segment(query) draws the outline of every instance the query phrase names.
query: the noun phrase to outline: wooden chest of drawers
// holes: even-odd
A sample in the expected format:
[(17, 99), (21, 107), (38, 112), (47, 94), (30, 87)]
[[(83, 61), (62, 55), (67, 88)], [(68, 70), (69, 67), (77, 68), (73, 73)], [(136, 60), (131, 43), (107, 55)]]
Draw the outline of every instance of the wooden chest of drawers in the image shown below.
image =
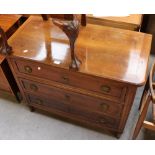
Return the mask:
[(69, 46), (67, 38), (63, 32), (53, 25), (51, 21), (44, 21), (39, 17), (35, 17), (31, 16), (22, 26), (9, 40), (9, 44), (13, 47), (13, 54), (7, 57), (7, 58), (22, 94), (25, 100), (31, 109), (41, 109), (90, 127), (102, 130), (107, 129), (116, 133), (122, 133), (126, 123), (130, 110), (132, 106), (137, 87), (142, 85), (145, 83), (145, 79), (152, 36), (136, 32), (105, 27), (103, 26), (88, 25), (85, 27), (81, 27), (80, 34), (75, 47), (77, 57), (82, 61), (78, 72), (70, 71), (69, 68), (70, 61), (69, 52)]
[[(99, 128), (112, 128), (112, 130), (116, 130), (118, 127), (121, 118), (122, 112), (124, 106), (125, 96), (127, 92), (127, 86), (116, 83), (106, 80), (100, 78), (95, 80), (93, 76), (83, 75), (59, 68), (28, 60), (19, 59), (15, 58), (10, 58), (9, 61), (10, 61), (15, 73), (18, 78), (18, 82), (24, 94), (25, 99), (30, 107), (35, 107), (56, 113), (61, 113), (64, 117), (68, 117), (79, 121), (81, 122), (81, 120), (87, 124), (91, 123)], [(92, 83), (92, 85), (89, 84)]]

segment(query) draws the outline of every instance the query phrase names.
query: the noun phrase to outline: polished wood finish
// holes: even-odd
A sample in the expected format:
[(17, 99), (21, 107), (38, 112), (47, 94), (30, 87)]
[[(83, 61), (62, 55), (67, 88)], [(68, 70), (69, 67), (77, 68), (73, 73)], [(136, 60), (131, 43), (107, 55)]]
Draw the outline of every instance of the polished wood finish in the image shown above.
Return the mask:
[[(148, 58), (150, 51), (151, 39), (151, 35), (142, 33), (123, 30), (112, 28), (88, 24), (86, 27), (81, 27), (79, 35), (75, 47), (75, 52), (78, 59), (83, 62), (80, 66), (79, 71), (80, 73), (89, 74), (103, 78), (106, 78), (118, 81), (140, 86), (144, 84), (145, 82), (147, 68)], [(12, 36), (9, 40), (9, 44), (13, 47), (13, 51), (17, 54), (15, 56), (42, 62), (43, 63), (57, 67), (58, 66), (64, 69), (69, 69), (70, 60), (69, 55), (70, 52), (69, 47), (69, 42), (67, 37), (60, 29), (53, 25), (52, 21), (43, 22), (41, 18), (32, 16), (19, 30), (19, 31)], [(35, 33), (35, 37), (31, 37), (31, 33)], [(30, 37), (25, 37), (26, 34)], [(115, 67), (112, 65), (115, 64)]]
[[(14, 71), (19, 74), (21, 73), (26, 75), (31, 75), (37, 77), (46, 79), (52, 81), (58, 82), (62, 84), (66, 84), (73, 87), (84, 89), (92, 91), (97, 94), (101, 96), (104, 96), (110, 99), (112, 99), (119, 102), (122, 101), (124, 101), (126, 92), (127, 90), (127, 86), (125, 86), (121, 83), (116, 83), (112, 81), (98, 77), (97, 81), (96, 78), (97, 77), (93, 77), (83, 74), (85, 75), (74, 72), (69, 72), (60, 68), (59, 71), (57, 68), (49, 66), (44, 66), (46, 65), (40, 64), (38, 66), (38, 63), (32, 62), (25, 60), (19, 60), (13, 59), (15, 60), (11, 60), (11, 62), (14, 68)], [(50, 70), (51, 72), (48, 71)], [(82, 78), (83, 80), (80, 79)], [(91, 82), (91, 86), (90, 84)]]
[[(133, 134), (132, 139), (136, 139), (139, 133), (142, 126), (148, 129), (153, 130), (155, 131), (155, 107), (154, 109), (155, 105), (155, 97), (154, 88), (155, 90), (154, 83), (155, 67), (155, 61), (150, 72), (148, 79), (146, 83), (146, 85), (144, 89), (140, 105), (140, 113), (135, 129)], [(152, 121), (148, 122), (149, 121), (145, 121), (146, 116), (148, 108), (151, 103), (152, 103), (152, 112), (153, 110), (152, 117)]]
[(59, 100), (60, 101), (51, 99), (48, 97), (42, 97), (42, 95), (39, 99), (39, 97), (34, 95), (29, 94), (26, 96), (28, 100), (32, 107), (33, 106), (39, 108), (39, 109), (46, 108), (46, 110), (58, 113), (60, 113), (66, 117), (71, 118), (74, 120), (82, 121), (83, 122), (88, 123), (88, 122), (93, 124), (97, 126), (99, 128), (103, 128), (101, 127), (108, 128), (113, 128), (113, 130), (115, 130), (117, 129), (119, 120), (106, 116), (105, 117), (102, 113), (101, 115), (97, 113), (93, 112), (91, 111), (93, 110), (86, 110), (82, 108), (77, 107), (73, 105), (69, 106), (70, 105), (65, 104)]
[(117, 17), (112, 16), (106, 17), (107, 16), (103, 17), (98, 17), (90, 14), (88, 15), (87, 16), (87, 22), (93, 24), (108, 26), (113, 27), (124, 29), (132, 30), (135, 31), (139, 31), (141, 27), (143, 16), (144, 15), (138, 14), (133, 14), (126, 16), (119, 17), (115, 16)]
[(80, 28), (79, 36), (75, 44), (75, 52), (77, 57), (81, 62), (78, 71), (69, 71), (70, 58), (69, 53), (70, 53), (69, 42), (67, 37), (58, 27), (53, 24), (51, 20), (43, 21), (41, 17), (33, 16), (27, 20), (9, 40), (9, 44), (13, 47), (13, 53), (9, 56), (7, 58), (25, 101), (26, 101), (32, 110), (35, 108), (41, 109), (63, 117), (97, 129), (107, 129), (116, 133), (122, 133), (126, 123), (136, 92), (137, 88), (145, 83), (146, 74), (151, 42), (151, 35), (125, 30), (89, 24), (85, 27)]
[(3, 54), (9, 54), (11, 52), (11, 48), (8, 44), (7, 41), (7, 37), (8, 39), (19, 26), (20, 18), (21, 20), (21, 15), (4, 15), (0, 14), (0, 40), (1, 38), (0, 45), (0, 50), (1, 48), (0, 53)]
[(8, 30), (12, 27), (11, 26), (18, 22), (21, 17), (21, 15), (7, 14), (0, 14), (0, 24), (3, 29), (5, 32), (10, 31)]
[[(145, 27), (147, 23), (146, 15), (138, 14), (132, 14), (125, 16), (97, 16), (90, 14), (79, 14), (77, 15), (79, 19), (80, 21), (81, 19), (81, 24), (82, 26), (86, 26), (87, 22), (89, 24), (93, 24), (107, 26), (118, 28), (130, 30), (136, 31), (140, 31), (144, 32)], [(49, 17), (54, 18), (60, 19), (73, 20), (73, 14), (42, 14), (41, 16), (42, 16), (44, 20), (48, 20)], [(31, 15), (29, 14), (25, 15), (24, 16), (28, 17)], [(38, 15), (40, 16), (41, 15), (37, 14)]]
[(21, 24), (20, 21), (22, 17), (21, 15), (9, 14), (0, 14), (0, 25), (6, 34), (7, 38), (9, 38), (19, 26)]
[(77, 106), (78, 107), (84, 107), (85, 109), (89, 109), (95, 111), (99, 113), (102, 113), (120, 118), (123, 105), (114, 103), (111, 101), (106, 100), (96, 97), (92, 97), (88, 95), (77, 94), (69, 89), (61, 90), (63, 89), (52, 86), (49, 86), (45, 84), (39, 83), (39, 84), (36, 82), (31, 80), (31, 81), (24, 79), (19, 79), (19, 80), (24, 91), (35, 95), (42, 94), (46, 94), (44, 95), (49, 96), (52, 94), (51, 98), (52, 98), (55, 100), (61, 100), (62, 102)]
[[(1, 53), (6, 54), (11, 52), (11, 49), (9, 45), (8, 47), (7, 40), (15, 31), (19, 26), (21, 17), (20, 15), (2, 15), (1, 13), (0, 18), (1, 36)], [(16, 83), (11, 71), (8, 64), (6, 60), (6, 56), (4, 55), (0, 55), (0, 88), (1, 92), (6, 92), (12, 95), (15, 95), (18, 100), (19, 100), (19, 95), (18, 97), (19, 91), (19, 90)]]

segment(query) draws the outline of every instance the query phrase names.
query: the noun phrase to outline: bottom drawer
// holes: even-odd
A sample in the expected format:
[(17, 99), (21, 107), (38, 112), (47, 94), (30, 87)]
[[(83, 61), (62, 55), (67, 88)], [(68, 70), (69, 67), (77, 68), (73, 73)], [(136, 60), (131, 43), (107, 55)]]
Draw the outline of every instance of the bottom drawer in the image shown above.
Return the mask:
[(81, 117), (79, 118), (84, 119), (89, 122), (98, 125), (96, 126), (105, 127), (116, 129), (117, 129), (119, 124), (119, 120), (109, 117), (108, 117), (104, 115), (100, 115), (96, 113), (89, 111), (84, 110), (84, 109), (71, 106), (70, 109), (70, 114), (72, 114), (76, 117)]
[[(87, 121), (89, 123), (102, 127), (106, 127), (110, 128), (117, 129), (119, 124), (119, 119), (115, 119), (110, 117), (104, 116), (106, 115), (101, 115), (97, 113), (82, 109), (72, 105), (68, 104), (64, 104), (63, 102), (50, 99), (46, 97), (40, 97), (33, 95), (31, 95), (27, 94), (26, 96), (28, 100), (28, 104), (35, 107), (40, 106), (46, 107), (47, 111), (51, 109), (57, 111), (67, 113), (65, 114), (70, 115), (70, 118), (73, 119), (76, 117), (76, 119)], [(64, 117), (66, 116), (64, 115), (63, 115)]]

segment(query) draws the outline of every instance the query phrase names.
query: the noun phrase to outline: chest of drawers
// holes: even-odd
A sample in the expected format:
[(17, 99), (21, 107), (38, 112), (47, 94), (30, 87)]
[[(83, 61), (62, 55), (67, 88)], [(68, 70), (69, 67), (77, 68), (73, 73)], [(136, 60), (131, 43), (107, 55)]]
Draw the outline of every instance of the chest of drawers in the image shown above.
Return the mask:
[(85, 27), (81, 27), (80, 33), (75, 48), (76, 54), (82, 63), (81, 64), (78, 72), (72, 71), (69, 70), (70, 59), (69, 54), (70, 50), (67, 38), (61, 30), (53, 25), (51, 21), (43, 21), (41, 17), (35, 17), (31, 16), (22, 26), (9, 40), (9, 44), (13, 47), (13, 53), (7, 57), (9, 64), (23, 96), (31, 110), (40, 109), (50, 112), (53, 114), (93, 128), (101, 130), (106, 129), (114, 132), (118, 134), (123, 132), (130, 110), (132, 106), (137, 87), (142, 85), (145, 83), (145, 79), (151, 42), (151, 35), (147, 35), (141, 33), (94, 25), (89, 24)]

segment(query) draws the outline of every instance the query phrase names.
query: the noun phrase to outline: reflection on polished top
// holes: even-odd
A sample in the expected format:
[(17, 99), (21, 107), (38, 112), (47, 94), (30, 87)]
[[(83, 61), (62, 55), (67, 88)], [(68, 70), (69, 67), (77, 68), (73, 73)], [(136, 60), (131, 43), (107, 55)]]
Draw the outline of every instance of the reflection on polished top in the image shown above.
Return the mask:
[[(102, 26), (88, 24), (86, 27), (81, 27), (79, 35), (75, 47), (75, 51), (78, 58), (82, 63), (79, 68), (79, 72), (107, 78), (128, 83), (135, 85), (142, 85), (145, 81), (147, 67), (151, 44), (152, 35), (132, 31), (124, 30)], [(13, 47), (13, 52), (12, 56), (24, 57), (25, 58), (30, 59), (51, 65), (52, 65), (66, 69), (69, 69), (70, 59), (70, 54), (69, 41), (65, 35), (58, 27), (54, 26), (51, 20), (43, 21), (41, 17), (31, 16), (16, 32), (9, 40), (9, 44)]]

